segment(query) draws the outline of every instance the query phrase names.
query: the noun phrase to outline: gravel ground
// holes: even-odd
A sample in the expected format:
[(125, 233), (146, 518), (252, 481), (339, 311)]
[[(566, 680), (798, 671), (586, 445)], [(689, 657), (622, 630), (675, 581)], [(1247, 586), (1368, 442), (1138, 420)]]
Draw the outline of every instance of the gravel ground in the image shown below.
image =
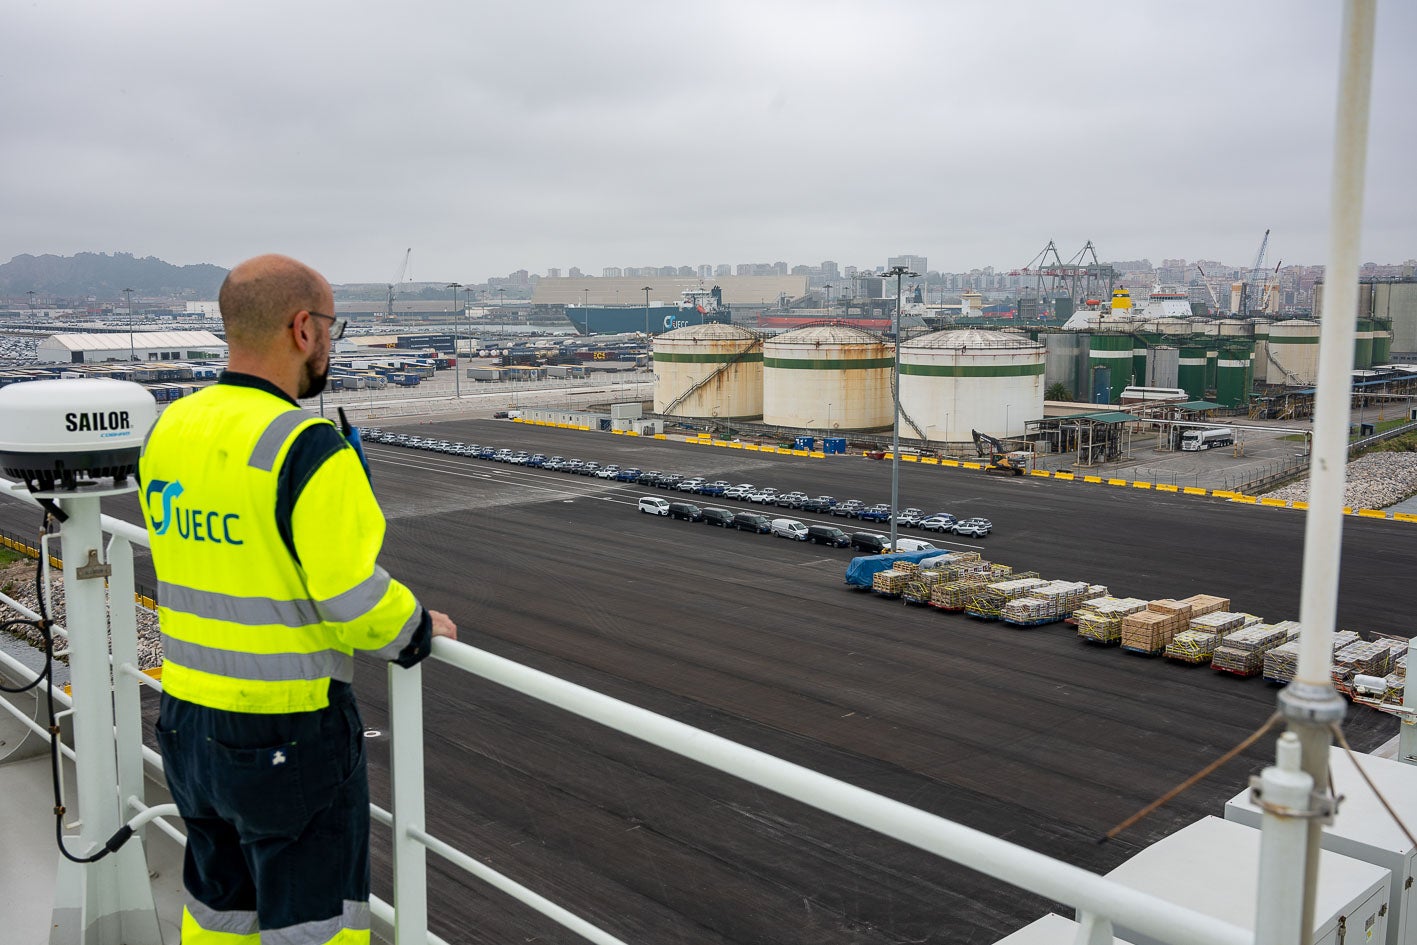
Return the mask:
[[(1345, 505), (1365, 509), (1383, 509), (1417, 493), (1417, 452), (1376, 452), (1366, 454), (1348, 464), (1345, 494)], [(1271, 497), (1294, 501), (1308, 501), (1308, 481), (1304, 480), (1289, 484), (1267, 494)]]
[[(32, 610), (38, 611), (34, 581), (34, 562), (26, 559), (0, 569), (0, 591)], [(159, 666), (162, 661), (157, 614), (134, 604), (137, 616), (139, 668), (146, 669)], [(64, 622), (65, 604), (63, 578), (56, 576), (51, 579), (52, 620), (62, 626)], [(36, 648), (41, 647), (42, 639), (37, 630), (26, 628), (18, 637)], [(16, 619), (24, 615), (0, 602), (0, 619)], [(60, 657), (60, 661), (67, 662), (67, 657)]]

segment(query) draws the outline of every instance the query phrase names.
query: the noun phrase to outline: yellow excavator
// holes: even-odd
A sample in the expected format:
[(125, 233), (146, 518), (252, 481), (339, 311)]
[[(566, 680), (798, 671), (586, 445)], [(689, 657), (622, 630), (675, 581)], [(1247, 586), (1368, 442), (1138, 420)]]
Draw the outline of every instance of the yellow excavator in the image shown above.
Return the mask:
[(1020, 451), (1009, 451), (999, 439), (972, 429), (971, 431), (978, 456), (988, 458), (988, 464), (985, 468), (986, 473), (1020, 476), (1027, 472), (1027, 454)]

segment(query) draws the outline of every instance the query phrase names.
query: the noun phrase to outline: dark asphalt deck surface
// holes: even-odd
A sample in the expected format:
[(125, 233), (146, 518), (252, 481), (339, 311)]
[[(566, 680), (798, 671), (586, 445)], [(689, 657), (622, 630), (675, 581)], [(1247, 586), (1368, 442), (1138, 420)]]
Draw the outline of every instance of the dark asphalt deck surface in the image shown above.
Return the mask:
[[(635, 497), (661, 491), (391, 447), (371, 446), (375, 484), (390, 519), (383, 563), (433, 607), (451, 613), (465, 642), (1100, 873), (1140, 848), (1221, 806), (1273, 752), (1270, 738), (1116, 841), (1099, 846), (1101, 833), (1247, 736), (1272, 713), (1277, 690), (1266, 684), (1083, 644), (1066, 624), (1022, 631), (844, 589), (847, 552), (637, 514)], [(1052, 908), (1041, 899), (438, 664), (424, 667), (429, 831), (631, 943), (856, 943), (993, 942)], [(1235, 607), (1271, 619), (1297, 618), (1303, 515), (1290, 511), (1077, 483), (1006, 478), (905, 464), (901, 504), (990, 517), (994, 535), (960, 543), (1019, 570), (1107, 584), (1117, 596), (1180, 597), (1199, 592), (1231, 597)], [(889, 500), (889, 465), (854, 457), (808, 460), (488, 421), (418, 425), (424, 434), (867, 500)], [(1399, 522), (1346, 520), (1339, 627), (1406, 633), (1417, 531)], [(582, 940), (429, 855), (433, 928), (452, 943), (577, 942)], [(383, 666), (362, 660), (357, 681), (367, 726), (387, 729)], [(1368, 750), (1397, 733), (1396, 718), (1357, 708), (1345, 726), (1355, 749)], [(386, 738), (370, 739), (374, 799), (388, 806)], [(389, 898), (388, 830), (374, 826), (376, 893)], [(113, 511), (132, 520), (137, 508), (126, 498)]]

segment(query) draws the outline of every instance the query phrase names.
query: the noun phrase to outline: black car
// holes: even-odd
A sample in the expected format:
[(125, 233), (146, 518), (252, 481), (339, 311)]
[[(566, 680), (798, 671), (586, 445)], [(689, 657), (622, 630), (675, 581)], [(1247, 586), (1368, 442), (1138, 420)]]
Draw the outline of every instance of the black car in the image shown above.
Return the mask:
[(702, 509), (702, 518), (705, 524), (727, 528), (732, 524), (734, 517), (734, 513), (727, 509), (711, 507)]
[(694, 504), (686, 502), (671, 502), (668, 511), (669, 517), (686, 520), (691, 522), (703, 520), (704, 516), (701, 508)]
[(851, 543), (851, 539), (844, 531), (833, 526), (823, 525), (809, 525), (806, 540), (811, 543), (824, 544), (834, 547), (848, 547)]
[(853, 533), (850, 537), (850, 543), (852, 547), (868, 554), (881, 554), (889, 551), (889, 539), (874, 533)]
[(678, 484), (683, 478), (681, 475), (670, 473), (660, 476), (655, 483), (657, 487), (665, 489), (677, 489)]
[(738, 512), (732, 517), (731, 526), (739, 530), (749, 530), (759, 533), (768, 533), (771, 529), (771, 521), (767, 516), (753, 512)]
[(849, 499), (834, 505), (831, 509), (831, 514), (850, 517), (865, 506), (861, 500), (853, 499)]
[(802, 503), (800, 507), (801, 511), (806, 512), (829, 513), (836, 504), (835, 499), (829, 496), (819, 496), (809, 499)]
[(655, 486), (663, 473), (657, 470), (646, 471), (641, 473), (637, 480), (639, 484), (649, 486)]

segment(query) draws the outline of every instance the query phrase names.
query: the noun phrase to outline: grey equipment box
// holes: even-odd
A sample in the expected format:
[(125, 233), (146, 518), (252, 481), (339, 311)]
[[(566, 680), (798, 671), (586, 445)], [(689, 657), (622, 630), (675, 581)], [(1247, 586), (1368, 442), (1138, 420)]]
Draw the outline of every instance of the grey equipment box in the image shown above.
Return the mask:
[[(1106, 875), (1112, 880), (1252, 931), (1255, 924), (1261, 832), (1214, 817), (1207, 817), (1155, 843)], [(1332, 852), (1321, 850), (1313, 945), (1381, 945), (1385, 941), (1390, 873), (1385, 869)], [(1115, 934), (1139, 945), (1163, 945), (1158, 941), (1118, 925)]]
[[(1076, 940), (1079, 927), (1078, 923), (1054, 913), (1050, 913), (997, 942), (996, 945), (1072, 945)], [(1130, 945), (1119, 938), (1114, 938), (1115, 945)]]
[[(1391, 873), (1386, 945), (1417, 945), (1417, 892), (1413, 888), (1417, 851), (1373, 794), (1344, 750), (1333, 746), (1330, 753), (1330, 770), (1336, 793), (1344, 797), (1334, 823), (1323, 829), (1322, 848), (1388, 869)], [(1417, 765), (1361, 754), (1358, 761), (1410, 829), (1417, 825)], [(1262, 813), (1251, 803), (1248, 789), (1226, 803), (1225, 820), (1259, 828)]]

